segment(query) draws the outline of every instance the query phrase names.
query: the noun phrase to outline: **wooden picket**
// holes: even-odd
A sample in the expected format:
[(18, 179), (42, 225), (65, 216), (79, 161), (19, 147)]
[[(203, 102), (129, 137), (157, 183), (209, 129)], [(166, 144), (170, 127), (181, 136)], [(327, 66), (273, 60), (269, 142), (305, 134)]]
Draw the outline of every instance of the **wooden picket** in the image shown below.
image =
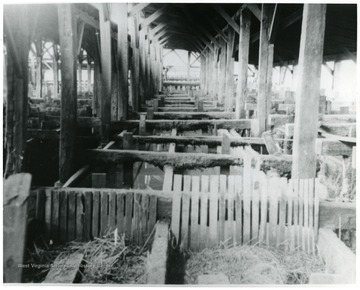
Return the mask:
[(291, 251), (300, 249), (310, 253), (314, 252), (317, 228), (318, 212), (318, 200), (314, 190), (314, 179), (292, 180), (275, 176), (267, 176), (256, 167), (252, 167), (252, 158), (246, 158), (244, 162), (244, 175), (205, 175), (201, 176), (175, 175), (174, 180), (172, 211), (172, 229), (178, 243), (184, 248), (198, 251), (210, 246), (215, 246), (221, 244), (229, 245), (254, 244), (264, 244), (275, 247), (280, 247)]
[[(117, 228), (119, 234), (125, 233), (125, 238), (131, 240), (140, 245), (144, 244), (146, 240), (151, 233), (156, 223), (157, 200), (156, 196), (143, 193), (123, 192), (116, 192), (116, 190), (102, 189), (97, 189), (94, 191), (90, 189), (78, 189), (74, 188), (68, 189), (55, 188), (37, 189), (31, 192), (31, 198), (36, 200), (28, 210), (34, 212), (34, 216), (38, 222), (43, 228), (44, 237), (54, 243), (62, 243), (76, 240), (87, 241), (95, 237), (101, 236)], [(34, 211), (31, 207), (36, 207)]]

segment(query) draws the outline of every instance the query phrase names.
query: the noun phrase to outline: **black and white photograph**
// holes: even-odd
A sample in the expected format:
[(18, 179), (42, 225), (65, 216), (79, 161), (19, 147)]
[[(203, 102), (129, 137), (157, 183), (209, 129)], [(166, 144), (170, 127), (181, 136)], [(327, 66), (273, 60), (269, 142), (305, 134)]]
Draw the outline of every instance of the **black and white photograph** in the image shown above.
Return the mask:
[(34, 1), (1, 1), (3, 54), (1, 58), (2, 120), (3, 195), (2, 234), (3, 286), (101, 286), (270, 287), (341, 286), (354, 289), (360, 283), (356, 265), (356, 117), (359, 110), (359, 98), (357, 52), (359, 7), (356, 1), (279, 2), (163, 1), (152, 2)]

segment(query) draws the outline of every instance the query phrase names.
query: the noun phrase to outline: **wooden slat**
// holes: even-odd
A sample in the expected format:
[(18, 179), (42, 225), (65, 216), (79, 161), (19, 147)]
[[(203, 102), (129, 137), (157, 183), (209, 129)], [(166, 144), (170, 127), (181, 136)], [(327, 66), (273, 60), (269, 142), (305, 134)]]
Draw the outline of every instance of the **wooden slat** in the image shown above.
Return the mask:
[(243, 233), (242, 224), (242, 217), (243, 213), (242, 206), (242, 195), (241, 197), (242, 189), (242, 179), (240, 178), (236, 178), (235, 181), (235, 191), (236, 201), (235, 199), (236, 205), (235, 209), (236, 221), (235, 229), (236, 233), (236, 244), (241, 246), (242, 242)]
[(311, 253), (315, 253), (315, 249), (314, 232), (314, 184), (311, 179), (309, 183), (309, 229), (310, 241), (310, 245), (309, 252)]
[(141, 194), (137, 193), (134, 193), (134, 212), (132, 226), (132, 236), (135, 243), (135, 244), (139, 244), (141, 243), (141, 239), (140, 237), (142, 234), (141, 216), (141, 211), (142, 203)]
[(83, 195), (81, 192), (77, 192), (76, 195), (76, 240), (81, 241), (79, 240), (83, 240), (84, 221), (83, 207), (82, 196)]
[(269, 177), (269, 191), (268, 191), (270, 207), (269, 216), (269, 244), (272, 246), (276, 246), (277, 221), (278, 215), (278, 211), (279, 185), (278, 178), (276, 177)]
[(294, 208), (293, 213), (294, 211), (294, 224), (293, 222), (294, 228), (294, 247), (296, 248), (298, 247), (300, 243), (299, 242), (299, 184), (298, 180), (293, 179), (293, 192)]
[(182, 197), (182, 204), (181, 219), (182, 217), (181, 224), (181, 242), (184, 248), (187, 249), (189, 244), (189, 232), (190, 202), (190, 195), (187, 193), (190, 193), (191, 187), (191, 176), (187, 175), (184, 175), (184, 185)]
[(109, 192), (109, 212), (108, 223), (108, 227), (111, 232), (115, 230), (116, 218), (116, 193), (114, 192)]
[(101, 191), (100, 194), (100, 231), (99, 235), (102, 236), (107, 232), (108, 226), (108, 193), (103, 191)]
[(92, 233), (93, 237), (99, 237), (99, 233), (100, 223), (99, 224), (100, 216), (100, 193), (99, 191), (95, 191), (94, 193), (93, 191), (93, 199), (92, 208), (93, 212), (92, 217)]
[(226, 188), (226, 184), (227, 180), (226, 179), (226, 175), (220, 175), (220, 179), (219, 204), (219, 211), (218, 238), (219, 238), (218, 242), (220, 243), (225, 241), (225, 225), (226, 205), (225, 200)]
[[(227, 244), (230, 245), (234, 245), (235, 243), (235, 232), (234, 211), (234, 207), (235, 187), (235, 177), (234, 175), (230, 175), (229, 177), (228, 175), (228, 188), (226, 197), (228, 202), (228, 218), (226, 222), (225, 233), (225, 237), (228, 242)], [(236, 178), (240, 179), (240, 176), (236, 176)]]
[(210, 195), (209, 216), (209, 233), (210, 245), (212, 246), (217, 245), (218, 239), (218, 203), (219, 181), (219, 176), (215, 176), (213, 174), (210, 178)]
[(255, 181), (256, 183), (255, 175), (259, 174), (260, 171), (252, 170), (252, 174), (254, 179), (254, 183), (252, 185), (252, 191), (253, 189), (252, 196), (252, 230), (251, 228), (252, 234), (252, 243), (257, 243), (259, 238), (259, 209), (260, 193), (260, 189), (255, 189), (254, 186)]
[(148, 230), (149, 235), (153, 230), (155, 226), (157, 219), (157, 214), (156, 216), (157, 210), (157, 197), (154, 195), (150, 195), (149, 208)]
[(140, 245), (143, 245), (144, 241), (145, 242), (148, 235), (148, 224), (149, 206), (149, 195), (145, 194), (143, 195), (142, 196), (142, 200), (141, 217), (140, 215), (141, 223), (141, 227)]
[(279, 199), (279, 224), (278, 228), (276, 246), (279, 247), (286, 239), (285, 227), (286, 217), (286, 204), (287, 198), (286, 196), (288, 183), (286, 178), (280, 178), (279, 181), (279, 192), (280, 190)]
[(208, 244), (208, 228), (207, 224), (208, 220), (208, 212), (209, 190), (209, 176), (205, 175), (201, 176), (201, 181), (200, 208), (200, 225), (199, 250), (201, 250), (205, 248)]
[(243, 190), (243, 208), (244, 212), (243, 217), (244, 218), (243, 223), (243, 243), (246, 244), (250, 242), (251, 234), (250, 229), (251, 231), (251, 214), (250, 201), (252, 194), (252, 185), (251, 178), (252, 180), (251, 171), (251, 161), (252, 157), (246, 156), (244, 158), (244, 169)]
[(92, 193), (90, 192), (85, 192), (84, 195), (85, 200), (84, 209), (84, 221), (83, 225), (84, 231), (83, 237), (84, 241), (89, 241), (91, 238), (91, 232), (92, 212)]
[(125, 231), (125, 194), (123, 193), (117, 193), (116, 196), (117, 208), (116, 217), (116, 225), (119, 234), (123, 234)]
[(182, 176), (180, 175), (175, 175), (174, 178), (174, 185), (172, 201), (172, 219), (171, 228), (174, 235), (176, 239), (178, 246), (180, 243), (180, 225), (181, 205), (181, 196)]
[(59, 191), (55, 190), (53, 190), (51, 195), (52, 203), (51, 222), (52, 222), (51, 227), (51, 236), (54, 243), (57, 243), (59, 239), (59, 205), (60, 207), (59, 200)]
[(318, 236), (319, 230), (319, 197), (317, 192), (315, 190), (314, 192), (314, 225), (315, 231), (314, 229), (315, 237), (315, 243), (317, 243)]
[(132, 238), (132, 230), (131, 232), (132, 226), (133, 202), (134, 194), (131, 192), (127, 192), (126, 194), (125, 207), (126, 205), (125, 213), (126, 217), (125, 230), (125, 235), (126, 239), (131, 240)]
[(45, 192), (45, 235), (48, 241), (50, 239), (51, 231), (51, 191), (50, 189), (46, 189)]
[(265, 173), (262, 172), (260, 178), (261, 184), (260, 188), (261, 192), (260, 195), (261, 195), (260, 199), (261, 199), (260, 219), (259, 238), (259, 242), (260, 244), (265, 242), (266, 240), (266, 227), (267, 223), (268, 205), (268, 195), (269, 197), (268, 190), (268, 180), (265, 174)]
[(300, 179), (299, 182), (299, 217), (300, 235), (300, 241), (302, 250), (306, 251), (305, 250), (305, 240), (304, 235), (305, 237), (304, 222), (304, 197), (305, 183), (305, 179)]
[(68, 208), (67, 197), (67, 193), (64, 191), (60, 191), (59, 194), (59, 203), (60, 207), (59, 222), (59, 242), (64, 243), (67, 241), (67, 236), (66, 238), (67, 232), (67, 214)]
[(41, 189), (37, 192), (36, 201), (36, 220), (42, 225), (43, 225), (45, 216), (45, 191)]
[(191, 216), (190, 245), (191, 249), (196, 250), (198, 250), (199, 246), (199, 222), (198, 224), (199, 216), (199, 204), (200, 182), (200, 177), (198, 176), (192, 176), (192, 180), (191, 209)]
[(309, 252), (310, 248), (310, 244), (309, 227), (309, 184), (310, 180), (309, 179), (305, 179), (307, 180), (304, 180), (304, 231), (305, 247), (305, 251)]
[(293, 199), (294, 194), (293, 187), (293, 180), (289, 180), (287, 191), (287, 202), (288, 206), (287, 225), (288, 235), (287, 235), (289, 242), (289, 250), (292, 251), (294, 250), (295, 246), (295, 235), (293, 223), (294, 219), (293, 218), (293, 208), (294, 210)]
[(75, 236), (76, 216), (76, 193), (75, 191), (71, 191), (68, 195), (68, 213), (67, 232), (67, 241), (71, 241), (75, 240)]

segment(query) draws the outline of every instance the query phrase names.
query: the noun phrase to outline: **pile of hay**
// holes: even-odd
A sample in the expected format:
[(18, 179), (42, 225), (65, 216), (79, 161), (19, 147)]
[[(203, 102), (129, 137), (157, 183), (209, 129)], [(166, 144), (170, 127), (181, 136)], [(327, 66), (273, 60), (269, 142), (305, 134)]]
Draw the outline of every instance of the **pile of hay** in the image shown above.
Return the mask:
[(200, 252), (190, 253), (190, 258), (187, 260), (185, 268), (185, 284), (197, 284), (197, 276), (204, 274), (212, 274), (223, 273), (228, 277), (231, 284), (304, 284), (308, 282), (309, 275), (314, 272), (325, 272), (325, 265), (319, 257), (299, 251), (289, 253), (278, 249), (268, 247), (244, 245), (246, 246), (240, 246), (228, 248), (215, 248), (209, 249), (207, 248)]
[[(44, 249), (40, 249), (35, 246), (36, 250), (28, 254), (28, 263), (41, 264), (51, 264), (59, 254), (66, 256), (72, 253), (77, 252), (84, 253), (84, 263), (80, 266), (81, 283), (112, 284), (146, 284), (147, 256), (147, 251), (146, 244), (142, 247), (131, 244), (125, 245), (125, 235), (118, 236), (116, 231), (99, 238), (95, 238), (87, 243), (77, 242), (72, 242), (65, 246), (61, 247), (49, 247)], [(50, 268), (46, 268), (36, 273), (32, 273), (33, 279), (27, 279), (27, 282), (42, 282), (45, 278)]]

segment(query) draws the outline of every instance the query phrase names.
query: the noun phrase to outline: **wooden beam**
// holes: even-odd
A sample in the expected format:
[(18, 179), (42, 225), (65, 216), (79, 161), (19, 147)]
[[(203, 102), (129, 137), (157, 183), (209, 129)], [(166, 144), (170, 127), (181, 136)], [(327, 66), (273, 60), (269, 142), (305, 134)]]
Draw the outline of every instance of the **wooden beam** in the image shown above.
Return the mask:
[(234, 119), (234, 114), (230, 112), (154, 112), (154, 119), (172, 119), (176, 120), (193, 119), (201, 119), (205, 118), (216, 119)]
[(77, 122), (77, 92), (76, 69), (76, 50), (78, 42), (75, 18), (73, 14), (73, 5), (63, 4), (58, 4), (58, 18), (60, 45), (61, 57), (61, 77), (62, 81), (61, 100), (60, 133), (60, 146), (59, 169), (59, 179), (61, 183), (65, 183), (67, 179), (71, 176), (75, 169), (75, 162)]
[(111, 115), (111, 95), (112, 63), (111, 38), (110, 34), (111, 28), (111, 24), (110, 20), (105, 20), (104, 15), (104, 6), (100, 4), (99, 11), (100, 37), (100, 42), (101, 50), (100, 48), (101, 70), (101, 84), (102, 88), (101, 90), (100, 107), (101, 129), (101, 135), (104, 140), (107, 140), (110, 127)]
[(235, 118), (240, 119), (245, 117), (245, 104), (247, 96), (247, 74), (249, 58), (250, 36), (251, 17), (248, 11), (243, 10), (240, 15), (240, 30), (239, 39), (238, 62), (239, 72), (237, 88), (236, 99)]
[(270, 9), (269, 4), (262, 4), (262, 12), (261, 17), (259, 54), (259, 63), (258, 86), (257, 114), (258, 126), (258, 132), (252, 132), (256, 135), (253, 136), (259, 136), (267, 130), (268, 122), (267, 122), (270, 111), (270, 98), (271, 92), (272, 72), (273, 50), (273, 45), (269, 44), (268, 31), (270, 23), (269, 15)]
[(78, 37), (77, 54), (77, 56), (80, 56), (81, 49), (83, 38), (85, 24), (86, 23), (83, 22), (79, 23), (80, 27), (79, 26)]
[(165, 23), (161, 23), (159, 24), (154, 28), (150, 30), (150, 39), (153, 39), (157, 33), (158, 33), (165, 28), (166, 28), (166, 24)]
[(128, 23), (127, 10), (128, 8), (126, 3), (112, 3), (112, 11), (117, 11), (113, 13), (112, 18), (117, 25), (118, 29), (117, 54), (117, 64), (118, 74), (117, 79), (118, 83), (117, 104), (117, 120), (123, 119), (127, 119), (128, 115), (128, 98), (129, 94), (128, 87), (128, 71), (129, 67), (128, 58), (128, 49), (129, 45), (128, 40)]
[[(179, 131), (184, 130), (194, 130), (204, 128), (208, 129), (208, 125), (217, 126), (217, 128), (230, 129), (232, 128), (241, 130), (242, 129), (251, 129), (251, 120), (243, 119), (240, 120), (234, 119), (230, 120), (146, 120), (146, 127), (150, 129), (170, 130), (176, 127)], [(112, 122), (112, 130), (120, 131), (125, 128), (138, 128), (139, 120), (128, 120), (130, 121), (116, 122)]]
[(240, 29), (239, 25), (235, 22), (235, 20), (226, 13), (220, 5), (213, 5), (213, 7), (227, 22), (235, 31), (235, 32), (239, 33)]
[(299, 65), (298, 74), (299, 78), (296, 102), (294, 131), (293, 152), (293, 161), (292, 178), (299, 179), (314, 178), (316, 173), (316, 161), (315, 142), (317, 137), (319, 109), (320, 80), (324, 41), (326, 6), (325, 4), (304, 4), (302, 28), (300, 46)]
[(258, 4), (244, 4), (246, 5), (246, 9), (247, 7), (260, 22), (261, 20), (261, 13), (262, 13), (260, 8), (256, 5)]
[[(235, 33), (233, 29), (229, 29), (228, 32), (228, 40), (226, 48), (227, 48), (226, 57), (226, 86), (225, 91), (224, 110), (227, 111), (232, 111), (233, 109), (234, 91), (234, 59), (233, 54), (235, 39)], [(239, 34), (239, 29), (238, 32)]]
[(351, 156), (352, 154), (352, 146), (346, 143), (337, 140), (324, 138), (325, 139), (316, 139), (316, 154), (319, 155), (342, 156)]
[(270, 43), (274, 43), (276, 39), (277, 33), (279, 29), (280, 24), (280, 20), (279, 11), (281, 6), (277, 4), (275, 4), (275, 6), (271, 22), (269, 30), (269, 41)]
[(165, 13), (167, 6), (165, 3), (162, 7), (148, 17), (143, 20), (140, 24), (139, 30), (140, 28), (140, 30), (144, 28), (144, 27), (149, 25), (157, 19), (162, 15)]
[[(86, 159), (92, 162), (107, 162), (115, 163), (127, 161), (138, 161), (147, 162), (160, 167), (167, 165), (180, 169), (185, 169), (209, 167), (237, 165), (243, 165), (243, 160), (244, 156), (237, 156), (222, 154), (196, 153), (175, 153), (146, 151), (126, 150), (114, 150), (92, 149), (87, 149), (85, 155)], [(260, 167), (267, 172), (271, 167), (278, 169), (282, 174), (291, 172), (291, 156), (285, 155), (280, 157), (268, 155), (260, 155), (257, 161), (253, 160), (253, 163), (260, 162)]]
[(141, 101), (139, 93), (140, 89), (139, 84), (140, 86), (140, 52), (139, 48), (137, 44), (139, 42), (138, 27), (138, 18), (135, 14), (134, 17), (130, 18), (129, 28), (131, 37), (131, 44), (132, 52), (130, 73), (131, 91), (131, 96), (133, 111), (139, 111)]
[(128, 16), (131, 17), (135, 15), (151, 4), (152, 3), (139, 3), (137, 4), (131, 8), (132, 9), (128, 12)]

